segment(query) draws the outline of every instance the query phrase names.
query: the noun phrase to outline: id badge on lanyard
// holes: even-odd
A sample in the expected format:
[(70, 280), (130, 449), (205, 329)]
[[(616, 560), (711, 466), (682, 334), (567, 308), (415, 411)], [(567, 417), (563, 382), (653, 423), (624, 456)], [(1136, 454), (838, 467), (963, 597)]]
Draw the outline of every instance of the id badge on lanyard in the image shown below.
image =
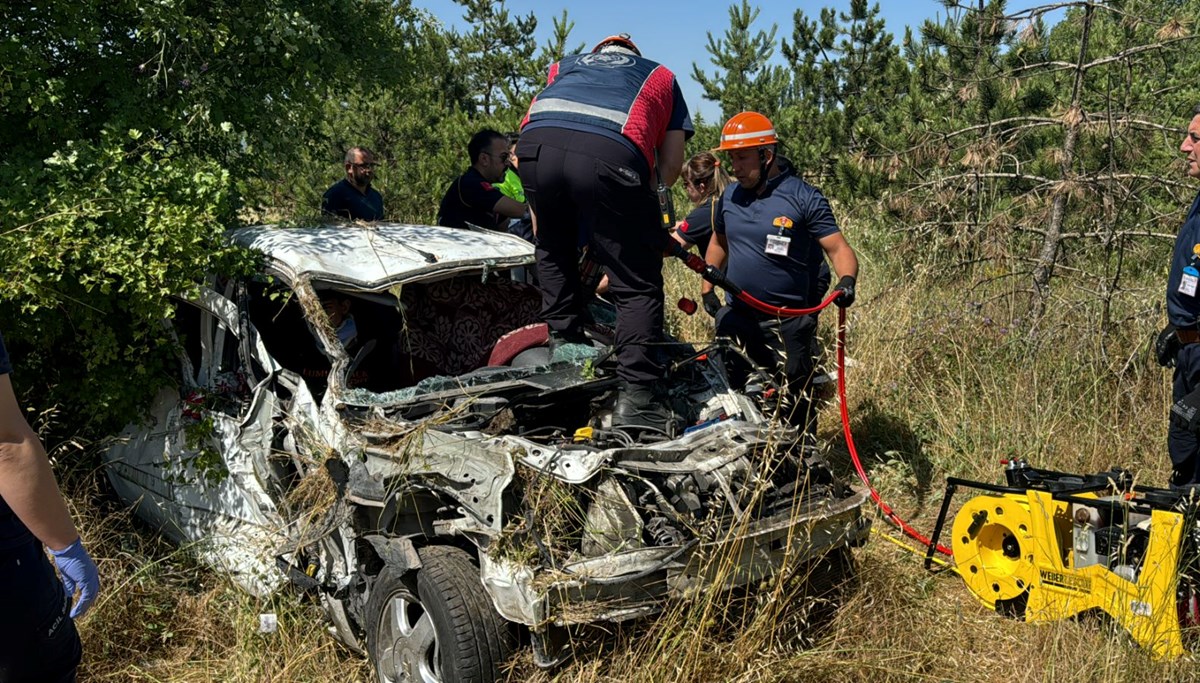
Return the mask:
[(765, 254), (787, 256), (791, 239), (790, 237), (771, 234), (766, 237)]
[(785, 216), (779, 216), (772, 221), (772, 225), (778, 229), (777, 234), (767, 234), (764, 252), (769, 255), (787, 256), (791, 240), (790, 231), (793, 226), (793, 221), (789, 218)]
[(1195, 296), (1200, 282), (1200, 272), (1194, 266), (1188, 266), (1183, 269), (1179, 286), (1177, 291), (1187, 296)]

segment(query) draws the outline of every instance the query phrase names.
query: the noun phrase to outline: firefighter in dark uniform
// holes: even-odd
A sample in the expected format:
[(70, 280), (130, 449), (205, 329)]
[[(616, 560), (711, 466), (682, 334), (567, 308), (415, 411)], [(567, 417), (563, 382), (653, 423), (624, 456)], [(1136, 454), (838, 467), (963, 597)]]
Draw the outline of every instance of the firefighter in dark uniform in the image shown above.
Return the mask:
[[(12, 370), (3, 342), (0, 338), (0, 681), (7, 683), (67, 683), (75, 680), (75, 672), (81, 658), (81, 644), (73, 620), (83, 614), (95, 600), (99, 587), (97, 567), (83, 546), (57, 485), (43, 445), (25, 419), (16, 398), (10, 378)], [(44, 549), (48, 548), (61, 577), (57, 578)]]
[[(771, 121), (757, 112), (741, 112), (724, 125), (718, 150), (729, 153), (732, 173), (737, 179), (721, 197), (715, 214), (714, 233), (705, 258), (709, 264), (725, 270), (730, 280), (756, 299), (777, 307), (806, 308), (819, 304), (828, 275), (822, 268), (827, 255), (840, 279), (836, 287), (842, 294), (835, 302), (844, 307), (853, 303), (858, 266), (857, 257), (837, 226), (828, 202), (821, 192), (798, 177), (787, 160), (776, 153), (778, 141)], [(817, 316), (813, 315), (782, 319), (764, 315), (735, 299), (723, 308), (710, 283), (701, 285), (705, 309), (716, 318), (717, 334), (735, 339), (754, 363), (773, 375), (780, 390), (781, 417), (804, 432), (815, 436), (816, 422), (810, 395), (815, 368)]]
[[(1167, 367), (1174, 366), (1172, 399), (1174, 403), (1171, 409), (1168, 432), (1168, 451), (1172, 465), (1170, 484), (1174, 487), (1200, 484), (1200, 417), (1197, 413), (1200, 408), (1200, 260), (1200, 194), (1194, 200), (1176, 239), (1171, 262), (1166, 294), (1168, 325), (1158, 337), (1156, 348), (1159, 362)], [(1186, 156), (1188, 176), (1200, 179), (1200, 107), (1197, 106), (1180, 149)]]
[(590, 53), (567, 56), (550, 67), (547, 87), (535, 97), (523, 122), (516, 154), (537, 237), (537, 266), (543, 303), (542, 314), (550, 329), (552, 345), (585, 342), (586, 304), (592, 293), (583, 291), (578, 270), (579, 245), (588, 243), (591, 255), (609, 276), (608, 296), (617, 308), (616, 355), (621, 385), (613, 422), (620, 426), (664, 429), (670, 417), (653, 389), (665, 372), (653, 346), (663, 336), (663, 300), (662, 255), (671, 237), (662, 227), (655, 188), (660, 180), (670, 188), (682, 168), (685, 142), (694, 130), (676, 78), (666, 67), (645, 58), (626, 34), (604, 38)]
[(522, 218), (526, 212), (526, 206), (503, 193), (500, 188), (508, 169), (511, 155), (506, 136), (494, 130), (485, 129), (476, 133), (468, 143), (468, 154), (472, 164), (467, 171), (448, 186), (440, 203), (436, 224), (447, 227), (467, 228), (469, 224), (491, 230), (506, 230), (510, 220)]

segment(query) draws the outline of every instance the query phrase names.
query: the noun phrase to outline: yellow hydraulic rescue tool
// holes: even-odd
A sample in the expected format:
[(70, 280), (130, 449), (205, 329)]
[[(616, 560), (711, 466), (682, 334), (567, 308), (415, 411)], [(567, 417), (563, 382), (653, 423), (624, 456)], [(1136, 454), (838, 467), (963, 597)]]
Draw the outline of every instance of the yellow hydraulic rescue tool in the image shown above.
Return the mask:
[(958, 486), (987, 492), (966, 502), (952, 521), (950, 545), (956, 567), (969, 589), (987, 606), (1003, 615), (1030, 622), (1060, 620), (1091, 611), (1103, 611), (1128, 632), (1137, 643), (1161, 658), (1176, 658), (1200, 644), (1200, 538), (1200, 491), (1134, 487), (1131, 473), (1117, 469), (1093, 475), (1076, 475), (1037, 469), (1018, 459), (1006, 462), (1007, 487), (950, 477), (925, 564), (929, 568), (952, 498)]

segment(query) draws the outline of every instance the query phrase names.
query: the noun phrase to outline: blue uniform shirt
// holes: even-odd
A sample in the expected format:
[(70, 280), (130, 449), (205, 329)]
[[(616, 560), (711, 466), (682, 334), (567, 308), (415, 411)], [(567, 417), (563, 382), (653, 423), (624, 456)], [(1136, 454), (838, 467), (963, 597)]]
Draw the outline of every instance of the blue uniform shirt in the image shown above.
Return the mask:
[(646, 165), (638, 171), (649, 171), (654, 162), (655, 151), (667, 131), (682, 130), (688, 140), (694, 133), (694, 127), (680, 87), (673, 73), (658, 63), (638, 56), (623, 54), (585, 53), (566, 57), (551, 65), (546, 88), (535, 97), (521, 125), (522, 132), (542, 127), (552, 127), (601, 135), (616, 140), (638, 155)]
[(1180, 328), (1195, 327), (1200, 320), (1200, 290), (1194, 297), (1178, 291), (1186, 268), (1195, 270), (1192, 274), (1200, 275), (1200, 220), (1200, 195), (1198, 195), (1177, 235), (1167, 285), (1166, 300), (1168, 320), (1174, 326)]
[[(824, 268), (824, 252), (818, 241), (839, 231), (828, 202), (821, 192), (796, 176), (789, 162), (779, 156), (776, 162), (781, 170), (780, 175), (769, 179), (762, 195), (756, 195), (735, 182), (727, 188), (719, 201), (713, 228), (716, 233), (725, 235), (728, 247), (727, 274), (730, 280), (752, 296), (771, 305), (787, 307), (810, 307), (818, 303), (822, 294), (819, 284), (824, 270), (826, 281), (829, 273)], [(790, 238), (786, 255), (766, 254), (767, 235), (782, 235)]]
[(508, 222), (507, 218), (493, 211), (496, 205), (504, 196), (498, 187), (485, 179), (476, 168), (472, 167), (449, 185), (441, 201), (437, 217), (437, 224), (441, 226), (466, 229), (468, 223), (487, 229), (502, 230)]
[(706, 252), (713, 230), (713, 224), (716, 212), (717, 197), (709, 196), (699, 203), (686, 217), (683, 222), (679, 224), (677, 231), (680, 237), (689, 244), (698, 246), (699, 254), (703, 257)]

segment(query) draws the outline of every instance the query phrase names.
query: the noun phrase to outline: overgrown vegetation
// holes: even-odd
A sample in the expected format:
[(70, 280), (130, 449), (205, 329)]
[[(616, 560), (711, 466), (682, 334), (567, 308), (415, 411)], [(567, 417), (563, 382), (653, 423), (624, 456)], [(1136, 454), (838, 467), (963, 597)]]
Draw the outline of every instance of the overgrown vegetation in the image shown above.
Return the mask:
[[(477, 28), (460, 36), (407, 2), (274, 0), (253, 10), (230, 2), (139, 3), (72, 1), (0, 10), (0, 138), (7, 148), (0, 174), (0, 329), (17, 359), (16, 385), (51, 443), (106, 585), (99, 605), (82, 624), (88, 663), (83, 680), (161, 681), (369, 680), (367, 665), (323, 633), (319, 607), (289, 593), (264, 602), (247, 597), (117, 511), (82, 448), (132, 420), (167, 377), (161, 360), (171, 347), (158, 321), (170, 314), (169, 295), (185, 293), (215, 268), (237, 268), (244, 257), (222, 246), (221, 231), (242, 222), (312, 217), (322, 190), (340, 175), (340, 151), (354, 143), (374, 148), (383, 164), (377, 175), (390, 218), (427, 223), (446, 182), (462, 169), (469, 133), (484, 126), (513, 130), (548, 61), (587, 40), (563, 13), (551, 42), (538, 48), (529, 37), (538, 17), (512, 17), (500, 1), (458, 0)], [(850, 405), (854, 434), (874, 479), (901, 514), (928, 530), (946, 474), (997, 481), (999, 459), (1017, 454), (1054, 469), (1089, 471), (1126, 466), (1152, 485), (1165, 483), (1166, 374), (1150, 362), (1146, 344), (1158, 326), (1169, 244), (1196, 188), (1185, 180), (1176, 150), (1197, 95), (1196, 0), (1082, 0), (1010, 13), (1000, 0), (946, 4), (942, 19), (893, 38), (865, 0), (853, 0), (847, 12), (796, 13), (792, 27), (761, 27), (747, 1), (731, 7), (729, 27), (709, 41), (710, 65), (667, 64), (680, 75), (693, 68), (724, 116), (753, 105), (772, 117), (799, 168), (828, 194), (863, 264), (859, 302), (849, 311)], [(723, 596), (704, 596), (651, 624), (619, 629), (611, 650), (546, 674), (521, 655), (510, 678), (536, 681), (885, 680), (1026, 681), (1200, 680), (1191, 663), (1160, 663), (1094, 624), (1068, 623), (1035, 626), (1005, 621), (981, 608), (951, 574), (926, 575), (914, 557), (878, 538), (858, 554), (862, 587), (808, 649), (800, 650), (790, 584), (759, 593), (748, 622), (722, 629)], [(821, 427), (838, 467), (849, 467), (835, 414), (828, 410)], [(696, 341), (712, 334), (707, 318), (674, 315), (671, 330)], [(668, 302), (698, 293), (694, 279), (670, 263)], [(260, 612), (280, 614), (278, 633), (257, 633)], [(692, 149), (713, 147), (717, 128), (702, 124)]]

